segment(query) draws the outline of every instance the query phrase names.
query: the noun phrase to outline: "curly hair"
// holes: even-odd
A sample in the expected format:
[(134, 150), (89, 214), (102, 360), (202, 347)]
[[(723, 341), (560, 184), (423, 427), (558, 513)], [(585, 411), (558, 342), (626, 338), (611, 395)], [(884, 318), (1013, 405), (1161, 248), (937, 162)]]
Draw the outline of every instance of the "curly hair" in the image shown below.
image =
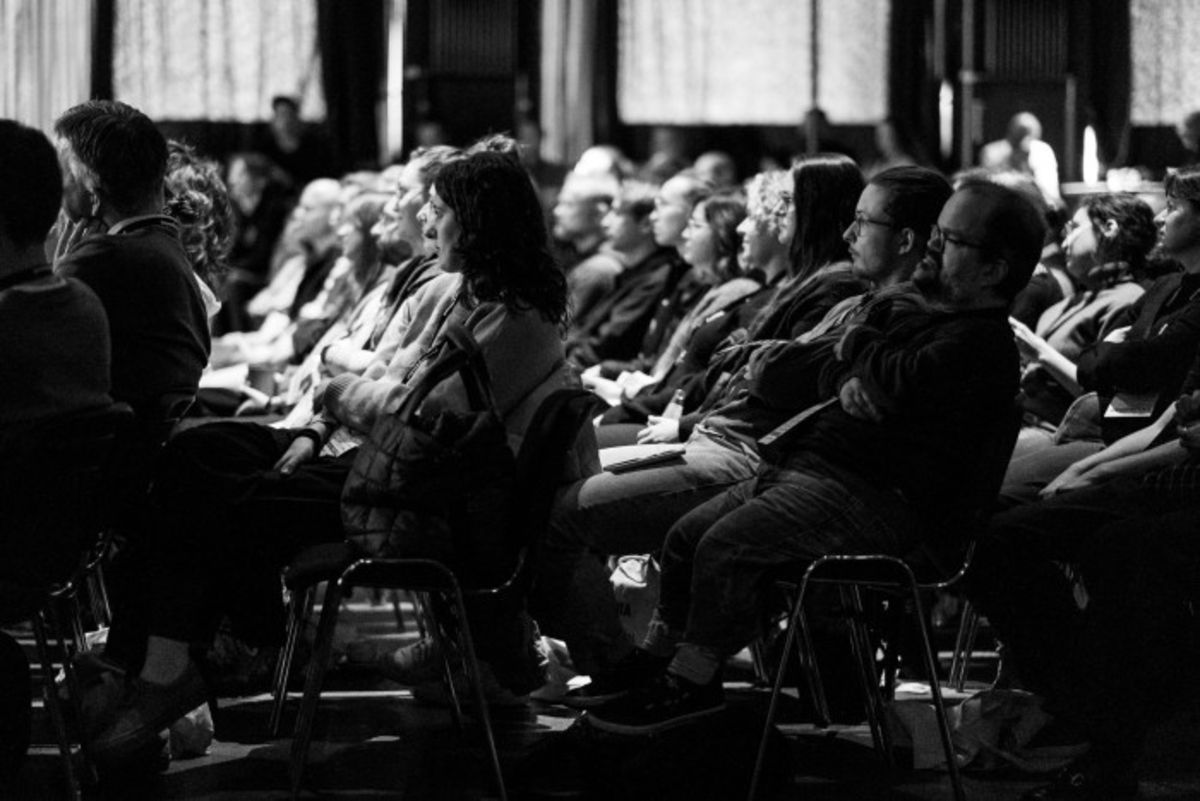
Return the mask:
[(738, 274), (738, 262), (737, 258), (742, 242), (742, 235), (737, 228), (745, 218), (747, 211), (746, 203), (738, 194), (725, 192), (716, 194), (701, 202), (704, 219), (713, 232), (716, 258), (715, 263), (716, 272), (720, 281), (726, 281)]
[(789, 174), (783, 170), (769, 170), (757, 174), (747, 181), (746, 187), (747, 203), (747, 212), (750, 216), (764, 221), (767, 229), (774, 235), (778, 236), (783, 229), (787, 216), (792, 213), (792, 187)]
[(516, 159), (500, 153), (484, 151), (445, 163), (433, 181), (438, 195), (455, 216), (461, 231), (455, 250), (462, 260), (464, 280), (474, 301), (500, 302), (513, 311), (536, 310), (548, 321), (562, 325), (567, 315), (566, 277), (550, 255), (546, 226), (541, 206), (529, 176)]
[[(1099, 265), (1121, 262), (1127, 263), (1130, 271), (1137, 275), (1141, 275), (1148, 254), (1157, 241), (1157, 230), (1152, 209), (1145, 201), (1130, 193), (1093, 195), (1084, 201), (1083, 205), (1098, 234), (1096, 256)], [(1103, 236), (1103, 226), (1109, 221), (1116, 222), (1117, 230), (1114, 237)], [(1113, 275), (1106, 283), (1116, 279)]]
[(164, 183), (164, 211), (179, 223), (181, 241), (197, 276), (215, 290), (228, 267), (228, 258), (232, 244), (234, 226), (232, 205), (217, 162), (198, 156), (192, 146), (172, 139), (168, 144), (167, 170)]
[(825, 153), (796, 158), (792, 167), (794, 210), (796, 225), (789, 255), (793, 277), (804, 279), (826, 264), (847, 260), (849, 256), (848, 244), (842, 239), (842, 234), (853, 220), (858, 199), (865, 185), (860, 168), (851, 158), (840, 154)]

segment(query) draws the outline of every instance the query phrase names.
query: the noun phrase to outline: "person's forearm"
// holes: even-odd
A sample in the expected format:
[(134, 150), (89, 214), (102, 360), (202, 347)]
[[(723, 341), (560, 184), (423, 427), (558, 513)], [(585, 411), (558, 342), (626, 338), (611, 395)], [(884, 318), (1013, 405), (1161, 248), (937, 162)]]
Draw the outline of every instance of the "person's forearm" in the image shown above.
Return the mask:
[(1038, 361), (1056, 381), (1076, 397), (1083, 394), (1084, 390), (1077, 380), (1077, 365), (1055, 350), (1048, 348), (1039, 352)]
[(1118, 440), (1100, 451), (1077, 462), (1076, 465), (1082, 473), (1104, 464), (1140, 454), (1145, 451), (1167, 426), (1171, 424), (1175, 416), (1175, 408), (1172, 404), (1155, 422)]
[(1179, 463), (1187, 459), (1187, 453), (1178, 440), (1172, 440), (1150, 449), (1113, 459), (1096, 466), (1092, 472), (1099, 478), (1107, 481), (1124, 476), (1140, 476), (1154, 469)]

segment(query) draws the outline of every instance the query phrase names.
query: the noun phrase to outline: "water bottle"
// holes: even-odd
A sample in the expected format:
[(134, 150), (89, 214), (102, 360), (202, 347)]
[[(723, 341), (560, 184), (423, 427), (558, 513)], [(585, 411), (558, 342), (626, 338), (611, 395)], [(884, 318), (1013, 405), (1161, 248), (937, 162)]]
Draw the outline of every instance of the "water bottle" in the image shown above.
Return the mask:
[(661, 417), (665, 419), (677, 420), (681, 418), (683, 411), (683, 403), (685, 394), (683, 389), (677, 389), (673, 395), (670, 401), (663, 411)]

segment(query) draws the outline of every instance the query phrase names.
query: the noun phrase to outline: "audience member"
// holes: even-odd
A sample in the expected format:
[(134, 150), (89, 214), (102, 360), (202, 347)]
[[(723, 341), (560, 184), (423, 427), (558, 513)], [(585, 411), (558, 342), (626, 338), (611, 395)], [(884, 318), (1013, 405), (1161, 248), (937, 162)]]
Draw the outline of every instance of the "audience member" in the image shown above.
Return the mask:
[(708, 151), (698, 156), (692, 167), (693, 172), (701, 179), (708, 182), (716, 192), (736, 190), (738, 186), (736, 166), (732, 158), (728, 153), (721, 151)]
[[(431, 324), (414, 331), (383, 374), (372, 379), (349, 374), (336, 377), (320, 395), (323, 412), (302, 429), (277, 429), (253, 425), (218, 423), (183, 432), (168, 444), (156, 489), (162, 518), (147, 589), (151, 618), (145, 660), (117, 709), (97, 726), (92, 753), (107, 760), (127, 759), (176, 717), (204, 700), (205, 686), (189, 656), (189, 644), (209, 641), (214, 612), (240, 619), (269, 617), (279, 603), (278, 578), (280, 566), (306, 545), (343, 539), (339, 497), (356, 451), (316, 456), (334, 431), (343, 426), (358, 439), (378, 414), (424, 375), (431, 360), (444, 346), (444, 326), (458, 322), (473, 333), (488, 366), (497, 406), (515, 449), (534, 409), (549, 392), (564, 385), (566, 374), (559, 331), (566, 314), (565, 280), (550, 258), (542, 215), (531, 182), (514, 158), (481, 152), (442, 167), (422, 214), (426, 238), (436, 249), (439, 266), (459, 284), (452, 293), (431, 295)], [(477, 646), (502, 683), (518, 694), (540, 684), (521, 663), (521, 647), (501, 636), (521, 621), (511, 610), (481, 629)], [(462, 408), (466, 394), (459, 380), (453, 378), (434, 389), (425, 408)], [(476, 543), (482, 554), (495, 544)]]
[(271, 105), (272, 115), (263, 131), (258, 132), (252, 150), (262, 153), (281, 170), (290, 187), (303, 186), (318, 178), (332, 175), (331, 156), (327, 142), (318, 126), (304, 123), (301, 118), (298, 98), (285, 95), (279, 95), (272, 98)]
[(659, 245), (652, 218), (657, 195), (667, 190), (665, 186), (657, 191), (649, 185), (638, 182), (626, 182), (603, 222), (609, 248), (622, 259), (624, 267), (611, 292), (594, 304), (587, 314), (573, 317), (566, 339), (566, 351), (570, 360), (578, 367), (590, 367), (604, 360), (628, 360), (634, 357), (660, 302), (678, 279), (684, 265), (673, 244)]
[(596, 729), (625, 734), (654, 732), (717, 712), (725, 706), (720, 675), (723, 660), (753, 640), (759, 631), (771, 581), (782, 573), (798, 574), (813, 560), (827, 553), (878, 552), (903, 555), (924, 543), (942, 545), (935, 531), (982, 499), (971, 482), (981, 444), (1000, 440), (1016, 388), (1017, 354), (1005, 320), (1009, 304), (1034, 269), (1044, 233), (1040, 213), (1020, 196), (998, 185), (963, 188), (947, 202), (930, 237), (929, 252), (912, 277), (925, 303), (875, 309), (865, 321), (848, 327), (819, 378), (818, 396), (831, 399), (753, 480), (743, 483), (690, 512), (671, 529), (663, 549), (661, 597), (647, 639), (624, 663), (631, 691), (589, 711), (588, 721)]
[(616, 277), (621, 271), (620, 260), (613, 254), (603, 249), (606, 239), (603, 222), (618, 191), (617, 183), (605, 179), (581, 177), (573, 174), (567, 178), (552, 210), (553, 236), (556, 243), (556, 258), (566, 275), (573, 318), (586, 316), (593, 305), (612, 290)]
[(217, 296), (229, 268), (234, 222), (232, 206), (228, 192), (215, 162), (200, 157), (190, 145), (173, 140), (168, 142), (168, 159), (165, 180), (165, 212), (180, 224), (180, 239), (192, 265), (210, 321), (220, 310), (222, 305)]
[(1025, 440), (1029, 450), (1012, 461), (1001, 494), (1006, 506), (1031, 501), (1046, 484), (1070, 464), (1095, 453), (1127, 433), (1150, 424), (1178, 394), (1188, 368), (1190, 355), (1200, 343), (1200, 211), (1200, 168), (1191, 167), (1169, 175), (1165, 183), (1168, 205), (1156, 218), (1160, 227), (1160, 249), (1180, 262), (1186, 270), (1160, 278), (1137, 301), (1112, 319), (1102, 341), (1081, 351), (1075, 364), (1055, 362), (1054, 377), (1059, 383), (1097, 393), (1095, 402), (1086, 394), (1060, 427), (1052, 442)]
[(985, 144), (980, 151), (979, 164), (987, 169), (1012, 170), (1032, 176), (1047, 203), (1055, 207), (1062, 207), (1063, 203), (1060, 190), (1057, 160), (1052, 147), (1042, 140), (1042, 126), (1037, 117), (1030, 112), (1024, 111), (1016, 114), (1009, 120), (1005, 138)]
[(270, 161), (259, 153), (237, 153), (229, 159), (228, 186), (233, 206), (235, 234), (230, 254), (230, 271), (221, 288), (224, 305), (222, 313), (215, 326), (215, 333), (221, 334), (233, 331), (251, 330), (253, 326), (245, 309), (246, 304), (266, 285), (272, 273), (274, 251), (286, 225), (292, 207), (286, 189), (272, 178)]
[[(1158, 236), (1150, 207), (1134, 195), (1097, 195), (1085, 200), (1063, 231), (1067, 271), (1074, 285), (1073, 296), (1052, 306), (1042, 314), (1034, 331), (1014, 319), (1011, 323), (1023, 358), (1021, 403), (1029, 417), (1022, 438), (1051, 436), (1081, 388), (1074, 382), (1062, 383), (1068, 371), (1064, 365), (1074, 364), (1084, 349), (1100, 343), (1108, 331), (1113, 320), (1145, 292), (1134, 280)], [(1016, 454), (1024, 450), (1019, 443)]]
[(157, 424), (165, 398), (194, 395), (208, 355), (209, 337), (204, 303), (188, 256), (179, 240), (179, 224), (164, 214), (164, 178), (168, 154), (165, 140), (146, 115), (127, 105), (112, 101), (90, 101), (65, 111), (55, 125), (64, 178), (63, 207), (69, 225), (60, 240), (57, 273), (86, 282), (103, 303), (109, 320), (112, 346), (112, 392), (114, 399), (129, 403), (142, 424)]

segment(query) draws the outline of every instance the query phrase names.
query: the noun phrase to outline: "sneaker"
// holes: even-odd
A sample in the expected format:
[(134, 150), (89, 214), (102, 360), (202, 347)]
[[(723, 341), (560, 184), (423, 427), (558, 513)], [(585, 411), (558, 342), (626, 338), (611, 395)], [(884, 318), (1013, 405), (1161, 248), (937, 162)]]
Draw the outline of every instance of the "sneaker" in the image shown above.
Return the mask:
[(388, 679), (402, 685), (417, 685), (437, 680), (443, 672), (443, 652), (434, 639), (427, 636), (395, 650), (380, 648), (375, 642), (363, 641), (349, 643), (347, 647), (347, 664), (357, 667), (374, 669)]
[(592, 675), (590, 683), (569, 692), (560, 700), (563, 705), (578, 709), (588, 709), (612, 702), (627, 695), (634, 689), (644, 685), (664, 673), (671, 658), (656, 656), (641, 648), (636, 648), (606, 671), (599, 671)]
[[(488, 664), (480, 661), (480, 678), (486, 703), (490, 706), (501, 707), (517, 707), (529, 705), (529, 694), (518, 695), (501, 684)], [(444, 680), (432, 680), (412, 686), (412, 695), (415, 701), (431, 706), (448, 707), (452, 706), (452, 699)], [(454, 690), (460, 704), (467, 706), (474, 705), (475, 697), (471, 684), (464, 670), (460, 666), (452, 674)]]
[(721, 712), (725, 707), (723, 688), (720, 682), (715, 680), (705, 685), (695, 684), (667, 672), (646, 686), (637, 689), (617, 700), (588, 711), (584, 718), (595, 729), (616, 734), (631, 735), (645, 735), (667, 730)]
[(124, 761), (136, 755), (149, 745), (159, 740), (159, 733), (189, 711), (199, 706), (207, 700), (207, 691), (204, 681), (194, 666), (190, 666), (181, 677), (169, 685), (155, 685), (135, 677), (129, 682), (111, 720), (94, 737), (91, 744), (92, 753), (98, 760), (111, 763)]

